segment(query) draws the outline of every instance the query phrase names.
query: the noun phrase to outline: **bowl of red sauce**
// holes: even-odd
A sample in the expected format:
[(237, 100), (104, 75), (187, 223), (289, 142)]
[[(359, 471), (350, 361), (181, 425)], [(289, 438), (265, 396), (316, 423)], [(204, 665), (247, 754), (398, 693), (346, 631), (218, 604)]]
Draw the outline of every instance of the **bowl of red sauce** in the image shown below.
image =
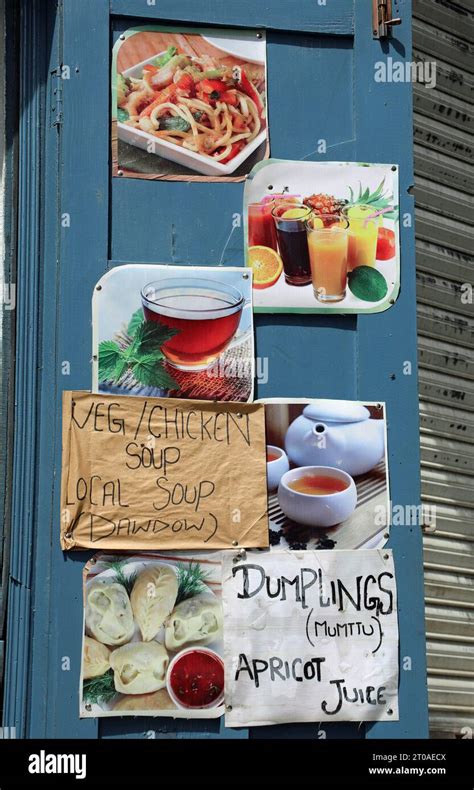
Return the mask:
[(168, 668), (166, 681), (169, 695), (178, 707), (189, 709), (203, 709), (215, 707), (222, 703), (224, 698), (224, 664), (221, 656), (211, 649), (203, 647), (191, 647), (181, 650), (171, 661)]

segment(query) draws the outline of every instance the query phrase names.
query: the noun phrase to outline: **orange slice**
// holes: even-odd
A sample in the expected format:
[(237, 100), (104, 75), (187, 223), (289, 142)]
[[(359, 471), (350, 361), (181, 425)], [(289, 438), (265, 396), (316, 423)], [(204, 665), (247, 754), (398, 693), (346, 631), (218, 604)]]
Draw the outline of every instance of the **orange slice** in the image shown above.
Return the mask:
[(253, 287), (256, 289), (263, 289), (274, 285), (280, 276), (283, 270), (283, 264), (280, 256), (271, 248), (259, 245), (260, 246), (253, 246), (248, 248), (248, 265), (253, 269)]

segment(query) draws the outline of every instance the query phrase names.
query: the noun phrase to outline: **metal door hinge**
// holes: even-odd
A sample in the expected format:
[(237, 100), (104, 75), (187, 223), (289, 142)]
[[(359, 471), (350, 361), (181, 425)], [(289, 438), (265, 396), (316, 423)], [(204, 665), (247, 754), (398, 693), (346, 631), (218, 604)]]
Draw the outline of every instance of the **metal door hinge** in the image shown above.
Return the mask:
[(385, 38), (391, 35), (391, 30), (392, 26), (398, 25), (402, 22), (401, 18), (392, 18), (392, 0), (372, 0), (372, 22), (373, 38), (379, 39), (381, 38)]
[(62, 71), (62, 66), (58, 66), (55, 70), (51, 72), (51, 100), (50, 104), (51, 110), (51, 126), (61, 127), (63, 121), (62, 110), (63, 105), (62, 102), (63, 82)]

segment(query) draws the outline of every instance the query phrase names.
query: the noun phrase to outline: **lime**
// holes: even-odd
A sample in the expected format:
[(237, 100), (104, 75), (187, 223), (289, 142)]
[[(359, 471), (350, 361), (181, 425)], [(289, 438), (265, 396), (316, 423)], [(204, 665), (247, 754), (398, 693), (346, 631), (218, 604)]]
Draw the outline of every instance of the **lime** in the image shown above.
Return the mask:
[(350, 289), (354, 296), (365, 301), (376, 302), (381, 300), (387, 295), (388, 289), (387, 283), (383, 275), (374, 268), (370, 266), (357, 266), (353, 271), (348, 274), (348, 284)]
[(281, 215), (281, 219), (302, 219), (309, 215), (309, 211), (299, 207), (297, 208), (289, 208)]

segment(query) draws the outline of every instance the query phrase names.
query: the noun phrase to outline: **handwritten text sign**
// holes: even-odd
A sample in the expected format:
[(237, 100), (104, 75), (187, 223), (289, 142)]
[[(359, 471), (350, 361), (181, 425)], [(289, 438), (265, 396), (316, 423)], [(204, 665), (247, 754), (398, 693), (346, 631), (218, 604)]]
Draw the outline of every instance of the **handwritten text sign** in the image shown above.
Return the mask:
[(268, 546), (264, 409), (263, 405), (96, 395), (85, 392), (65, 392), (63, 399), (63, 446), (61, 508), (61, 544), (63, 549), (83, 547), (125, 549), (252, 547)]
[(252, 726), (291, 722), (398, 720), (398, 634), (396, 585), (391, 552), (374, 550), (337, 551), (273, 551), (247, 554), (244, 559), (237, 552), (225, 552), (223, 563), (223, 584), (226, 708), (226, 726)]

